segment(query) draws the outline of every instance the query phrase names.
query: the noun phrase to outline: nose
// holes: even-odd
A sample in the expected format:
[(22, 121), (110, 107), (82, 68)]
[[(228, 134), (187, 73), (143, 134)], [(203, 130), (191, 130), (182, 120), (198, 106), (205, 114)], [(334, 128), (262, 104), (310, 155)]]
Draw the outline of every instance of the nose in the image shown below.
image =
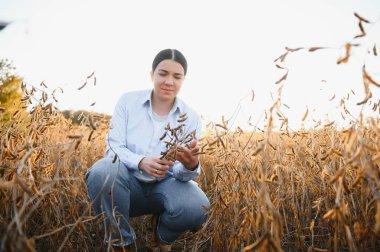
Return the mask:
[(165, 83), (167, 85), (174, 85), (174, 81), (173, 77), (169, 76), (170, 77), (166, 78)]

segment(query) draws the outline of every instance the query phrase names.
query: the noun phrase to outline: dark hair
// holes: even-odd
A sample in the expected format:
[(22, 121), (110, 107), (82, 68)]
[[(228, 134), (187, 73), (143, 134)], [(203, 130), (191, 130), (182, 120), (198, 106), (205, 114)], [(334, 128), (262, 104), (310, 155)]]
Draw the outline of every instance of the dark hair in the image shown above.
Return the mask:
[(161, 61), (169, 59), (177, 62), (182, 65), (182, 66), (184, 70), (184, 75), (186, 75), (187, 71), (187, 62), (183, 54), (179, 51), (175, 49), (166, 49), (159, 52), (154, 59), (152, 65), (152, 71), (154, 72), (157, 66)]

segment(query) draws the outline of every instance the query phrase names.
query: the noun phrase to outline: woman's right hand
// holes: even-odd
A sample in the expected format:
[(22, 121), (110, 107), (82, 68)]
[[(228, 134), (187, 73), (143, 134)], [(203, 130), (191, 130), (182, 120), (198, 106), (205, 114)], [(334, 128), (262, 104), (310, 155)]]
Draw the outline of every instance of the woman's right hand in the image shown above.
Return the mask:
[(148, 156), (149, 157), (145, 157), (140, 161), (139, 165), (139, 169), (144, 171), (150, 175), (156, 177), (163, 177), (169, 168), (169, 167), (174, 165), (174, 163), (173, 162), (166, 159), (160, 159), (160, 157), (156, 157)]

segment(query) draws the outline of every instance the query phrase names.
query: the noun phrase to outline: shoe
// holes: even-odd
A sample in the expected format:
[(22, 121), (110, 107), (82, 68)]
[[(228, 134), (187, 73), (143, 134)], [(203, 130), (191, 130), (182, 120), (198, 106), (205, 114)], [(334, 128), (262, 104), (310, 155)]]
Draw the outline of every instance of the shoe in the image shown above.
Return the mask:
[(167, 252), (171, 251), (171, 246), (172, 248), (171, 244), (160, 244), (160, 248), (161, 252)]
[(150, 248), (151, 248), (153, 252), (167, 252), (171, 251), (171, 244), (164, 244), (160, 243), (158, 238), (157, 231), (158, 219), (158, 215), (154, 214), (153, 213), (151, 221), (152, 225), (152, 238), (150, 244)]
[(152, 244), (151, 242), (150, 246), (150, 250), (151, 248), (152, 252), (168, 252), (172, 251), (171, 249), (172, 245), (170, 244)]
[[(106, 241), (103, 248), (105, 249), (104, 251), (108, 251), (109, 246), (111, 250), (109, 251), (122, 252), (120, 251), (127, 252), (132, 252), (136, 251), (134, 244), (124, 245), (113, 244), (111, 241), (111, 245), (110, 247), (107, 241)], [(101, 252), (104, 250), (102, 250), (98, 251)]]

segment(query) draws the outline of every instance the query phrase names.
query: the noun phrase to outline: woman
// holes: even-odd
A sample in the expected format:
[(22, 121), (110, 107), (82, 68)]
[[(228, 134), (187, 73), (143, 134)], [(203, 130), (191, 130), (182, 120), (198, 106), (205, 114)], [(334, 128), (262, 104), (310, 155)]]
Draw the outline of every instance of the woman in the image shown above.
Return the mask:
[[(204, 193), (193, 180), (200, 175), (199, 157), (196, 153), (200, 151), (198, 142), (201, 132), (201, 122), (199, 116), (181, 100), (177, 97), (187, 72), (187, 62), (182, 53), (174, 49), (166, 49), (157, 54), (152, 64), (151, 77), (153, 84), (153, 90), (146, 90), (125, 93), (119, 100), (116, 106), (112, 117), (110, 130), (106, 141), (107, 145), (105, 157), (97, 162), (87, 171), (86, 180), (89, 195), (93, 202), (93, 207), (98, 214), (104, 211), (106, 216), (106, 224), (111, 235), (110, 241), (114, 247), (121, 247), (130, 248), (136, 238), (134, 231), (128, 223), (129, 217), (151, 214), (157, 216), (157, 228), (153, 231), (162, 248), (169, 251), (171, 244), (186, 230), (196, 231), (207, 219), (206, 209), (210, 207), (209, 201)], [(172, 128), (180, 124), (177, 119), (185, 114), (187, 118), (182, 129), (186, 133), (196, 130), (196, 138), (186, 146), (179, 146), (174, 162), (161, 157), (161, 153), (166, 150), (165, 139), (160, 140), (168, 123)]]

